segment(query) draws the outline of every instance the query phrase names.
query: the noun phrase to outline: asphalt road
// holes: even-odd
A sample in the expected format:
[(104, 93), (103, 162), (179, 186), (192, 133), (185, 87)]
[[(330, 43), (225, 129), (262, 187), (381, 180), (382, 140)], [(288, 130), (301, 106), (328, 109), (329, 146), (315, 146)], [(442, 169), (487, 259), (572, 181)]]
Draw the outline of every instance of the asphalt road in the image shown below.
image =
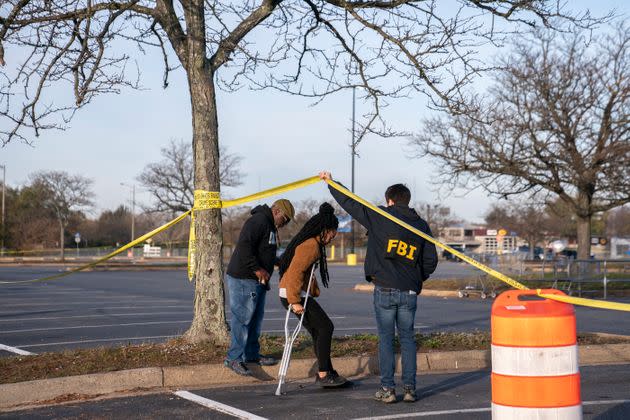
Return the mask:
[[(117, 344), (162, 341), (181, 334), (186, 330), (192, 318), (193, 285), (187, 281), (185, 270), (171, 271), (129, 271), (83, 272), (45, 283), (29, 283), (14, 285), (0, 285), (0, 350), (0, 356), (14, 355), (7, 348), (16, 348), (35, 353), (82, 347), (109, 346)], [(352, 290), (354, 285), (363, 281), (363, 268), (331, 265), (331, 289), (324, 289), (319, 301), (334, 322), (336, 335), (375, 332), (371, 294)], [(420, 297), (416, 325), (418, 332), (489, 330), (491, 300)], [(630, 334), (630, 319), (626, 313), (577, 307), (578, 331)], [(274, 334), (282, 333), (285, 312), (278, 300), (275, 278), (272, 291), (267, 295), (266, 312), (263, 331)], [(16, 280), (36, 278), (58, 272), (58, 268), (1, 267), (0, 280)], [(476, 270), (459, 263), (443, 262), (433, 278), (449, 278), (476, 275)]]
[[(94, 418), (105, 419), (131, 418), (138, 419), (170, 418), (175, 419), (234, 419), (236, 415), (227, 415), (225, 411), (240, 415), (240, 418), (299, 419), (374, 419), (415, 418), (448, 420), (490, 419), (490, 378), (487, 370), (466, 373), (421, 375), (417, 378), (419, 400), (415, 403), (400, 403), (386, 405), (371, 399), (378, 386), (378, 378), (371, 377), (355, 381), (353, 386), (336, 390), (323, 390), (315, 386), (312, 381), (289, 383), (286, 394), (279, 397), (274, 396), (275, 384), (191, 390), (183, 394), (165, 393), (78, 403), (0, 414), (0, 419), (49, 419), (53, 418), (76, 419)], [(581, 371), (581, 390), (584, 418), (602, 420), (626, 420), (630, 418), (630, 365), (583, 367)], [(224, 405), (220, 408), (225, 412), (219, 411), (217, 402)]]

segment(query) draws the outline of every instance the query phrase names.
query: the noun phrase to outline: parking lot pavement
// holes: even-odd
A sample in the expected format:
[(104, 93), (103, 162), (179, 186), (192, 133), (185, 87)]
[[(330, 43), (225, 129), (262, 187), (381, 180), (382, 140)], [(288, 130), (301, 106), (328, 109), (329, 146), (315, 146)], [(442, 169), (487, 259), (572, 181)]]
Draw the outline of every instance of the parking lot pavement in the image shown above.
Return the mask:
[(121, 398), (58, 406), (8, 413), (0, 413), (0, 419), (27, 419), (32, 420), (55, 419), (144, 419), (150, 420), (159, 419), (200, 419), (233, 420), (234, 416), (215, 411), (195, 403), (180, 398), (172, 394), (159, 394), (127, 398)]
[[(172, 393), (121, 398), (64, 405), (0, 414), (0, 419), (98, 418), (103, 419), (140, 418), (199, 418), (216, 419), (233, 418), (304, 419), (351, 419), (364, 418), (383, 419), (406, 418), (449, 419), (490, 419), (490, 380), (488, 371), (462, 373), (422, 375), (418, 377), (418, 393), (420, 400), (414, 404), (401, 402), (385, 405), (371, 399), (378, 386), (378, 378), (372, 377), (356, 380), (352, 386), (336, 390), (324, 390), (316, 387), (312, 381), (288, 383), (286, 394), (279, 397), (274, 396), (275, 384), (191, 390), (178, 396)], [(630, 365), (586, 367), (581, 369), (584, 419), (613, 420), (627, 420), (630, 416)], [(195, 401), (188, 399), (192, 393)]]
[[(187, 281), (185, 270), (129, 272), (120, 271), (76, 273), (68, 277), (49, 282), (0, 285), (0, 357), (12, 355), (19, 351), (36, 353), (81, 347), (109, 346), (131, 343), (163, 341), (181, 335), (188, 327), (192, 318), (193, 284)], [(371, 297), (367, 294), (352, 292), (353, 285), (362, 281), (362, 267), (330, 266), (336, 281), (330, 290), (325, 290), (320, 301), (326, 308), (336, 326), (336, 335), (375, 331), (372, 310)], [(276, 290), (268, 294), (263, 331), (272, 334), (282, 333), (285, 311), (276, 295)], [(25, 267), (1, 267), (0, 280), (25, 280), (57, 273), (59, 268)], [(443, 269), (446, 274), (466, 271), (461, 266), (455, 265)], [(339, 304), (342, 300), (352, 305)], [(427, 328), (419, 323), (418, 328)]]
[[(81, 272), (52, 282), (0, 285), (0, 357), (15, 355), (15, 349), (36, 353), (83, 347), (112, 346), (130, 343), (161, 342), (180, 335), (187, 329), (192, 319), (194, 284), (187, 282), (185, 270), (159, 271), (139, 271)], [(331, 265), (331, 288), (323, 290), (319, 301), (334, 322), (336, 335), (376, 332), (371, 293), (353, 291), (354, 284), (364, 282), (362, 266)], [(416, 326), (417, 332), (489, 330), (491, 300), (425, 297), (420, 295)], [(577, 307), (578, 331), (603, 332), (615, 334), (630, 334), (630, 322), (620, 322), (617, 312)], [(272, 290), (267, 296), (263, 333), (282, 334), (285, 311), (277, 298), (276, 277), (272, 282)], [(55, 273), (59, 269), (23, 267), (0, 267), (0, 280), (15, 280), (35, 278)], [(441, 263), (437, 276), (453, 277), (453, 273), (465, 274), (475, 271), (456, 263)]]

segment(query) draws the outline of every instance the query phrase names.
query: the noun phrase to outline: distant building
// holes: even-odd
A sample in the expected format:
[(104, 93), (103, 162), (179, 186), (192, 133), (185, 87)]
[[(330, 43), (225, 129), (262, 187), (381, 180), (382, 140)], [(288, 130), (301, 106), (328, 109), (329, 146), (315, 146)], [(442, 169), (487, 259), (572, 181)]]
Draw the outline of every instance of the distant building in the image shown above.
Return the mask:
[(610, 241), (610, 258), (630, 258), (630, 238), (612, 237)]
[(517, 250), (520, 240), (514, 232), (508, 232), (503, 229), (490, 229), (481, 225), (452, 225), (442, 229), (439, 236), (440, 241), (456, 249), (463, 250), (470, 253), (511, 253)]

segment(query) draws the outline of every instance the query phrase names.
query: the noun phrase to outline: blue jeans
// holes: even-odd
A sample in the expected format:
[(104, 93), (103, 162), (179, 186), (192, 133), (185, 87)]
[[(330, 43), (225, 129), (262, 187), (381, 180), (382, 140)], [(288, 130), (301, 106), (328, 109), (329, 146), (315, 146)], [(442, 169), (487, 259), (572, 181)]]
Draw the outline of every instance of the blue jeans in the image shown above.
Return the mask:
[(230, 361), (238, 360), (246, 362), (256, 360), (260, 357), (260, 348), (259, 341), (264, 313), (266, 291), (265, 287), (255, 280), (247, 279), (239, 279), (226, 275), (229, 294), (230, 309), (231, 315), (231, 343), (227, 353), (227, 359)]
[(402, 378), (403, 385), (415, 389), (416, 383), (416, 347), (414, 329), (415, 316), (417, 305), (417, 296), (415, 292), (403, 291), (396, 289), (383, 288), (375, 286), (373, 295), (374, 301), (374, 308), (377, 324), (379, 339), (378, 353), (381, 378), (381, 386), (394, 389), (395, 355), (394, 346), (395, 330), (397, 326), (401, 346)]

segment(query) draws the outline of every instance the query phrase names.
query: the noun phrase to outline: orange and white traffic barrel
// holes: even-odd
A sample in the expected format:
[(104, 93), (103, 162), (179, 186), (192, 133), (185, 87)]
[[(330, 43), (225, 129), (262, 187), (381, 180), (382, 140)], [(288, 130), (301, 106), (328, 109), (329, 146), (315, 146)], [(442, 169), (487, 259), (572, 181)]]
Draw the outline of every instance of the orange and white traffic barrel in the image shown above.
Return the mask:
[[(582, 419), (575, 313), (572, 305), (539, 297), (534, 290), (514, 290), (505, 292), (498, 296), (492, 306), (491, 326), (492, 340), (492, 416), (493, 420), (516, 419), (534, 419), (573, 420)], [(563, 292), (553, 289), (543, 289), (542, 293), (564, 295)]]

